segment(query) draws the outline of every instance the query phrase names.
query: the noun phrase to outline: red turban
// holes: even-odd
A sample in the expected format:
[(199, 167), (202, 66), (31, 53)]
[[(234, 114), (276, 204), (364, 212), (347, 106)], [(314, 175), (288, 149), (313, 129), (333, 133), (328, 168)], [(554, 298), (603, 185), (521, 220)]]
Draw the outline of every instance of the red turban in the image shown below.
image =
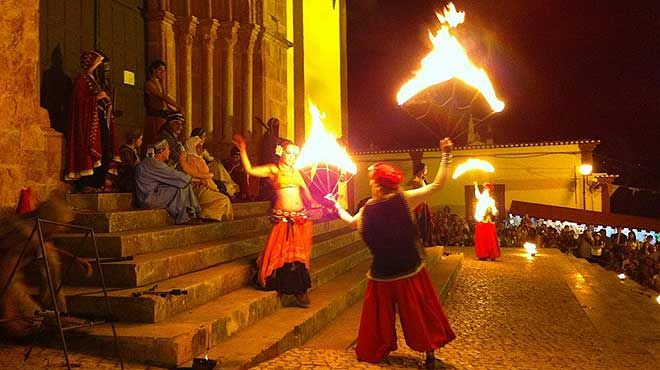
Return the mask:
[(492, 193), (494, 192), (494, 185), (490, 183), (485, 183), (482, 185), (486, 188), (488, 188), (489, 192)]
[(403, 180), (404, 176), (402, 171), (398, 168), (394, 166), (384, 163), (380, 162), (373, 165), (369, 167), (370, 175), (370, 179), (374, 180), (378, 184), (385, 187), (392, 188), (396, 188)]

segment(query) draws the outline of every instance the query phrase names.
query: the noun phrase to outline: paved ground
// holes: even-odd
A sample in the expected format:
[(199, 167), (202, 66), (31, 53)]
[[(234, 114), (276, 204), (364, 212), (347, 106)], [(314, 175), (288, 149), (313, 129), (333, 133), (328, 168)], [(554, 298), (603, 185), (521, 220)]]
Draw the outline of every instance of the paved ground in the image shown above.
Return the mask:
[[(521, 249), (507, 249), (499, 262), (482, 262), (475, 260), (471, 250), (467, 250), (462, 269), (445, 304), (446, 310), (458, 338), (438, 353), (447, 368), (465, 369), (660, 369), (660, 307), (649, 293), (631, 282), (620, 283), (614, 275), (584, 261), (563, 255), (554, 250), (542, 250), (536, 258), (528, 259)], [(399, 349), (390, 356), (390, 363), (374, 365), (356, 362), (353, 350), (306, 348), (292, 350), (275, 359), (261, 365), (256, 369), (343, 369), (376, 368), (414, 369), (423, 367), (423, 355), (410, 350), (400, 337)]]
[[(537, 257), (529, 260), (520, 249), (505, 249), (502, 259), (497, 262), (477, 262), (468, 248), (462, 268), (445, 304), (446, 310), (458, 338), (438, 353), (447, 368), (464, 369), (658, 369), (660, 362), (660, 307), (648, 291), (629, 281), (619, 282), (613, 274), (580, 260), (560, 254), (555, 250), (542, 250)], [(260, 365), (257, 369), (347, 369), (370, 368), (414, 369), (422, 367), (423, 356), (408, 349), (400, 337), (399, 350), (391, 355), (388, 363), (374, 365), (356, 362), (352, 349), (301, 348), (290, 351), (275, 359)], [(0, 369), (62, 369), (62, 353), (52, 349), (37, 349), (27, 363), (22, 362), (22, 348), (17, 346), (0, 346)], [(74, 355), (73, 361), (80, 364), (82, 369), (116, 369), (116, 363), (88, 356)], [(140, 365), (132, 365), (130, 369), (156, 369)]]

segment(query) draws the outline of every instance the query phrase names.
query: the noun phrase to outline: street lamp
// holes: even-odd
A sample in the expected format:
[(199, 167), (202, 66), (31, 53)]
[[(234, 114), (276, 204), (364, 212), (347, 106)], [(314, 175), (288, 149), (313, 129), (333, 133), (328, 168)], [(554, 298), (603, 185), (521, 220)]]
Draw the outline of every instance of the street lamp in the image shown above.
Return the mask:
[(586, 210), (586, 182), (587, 176), (591, 174), (593, 168), (591, 164), (581, 164), (579, 167), (579, 171), (582, 176), (583, 188), (583, 209)]

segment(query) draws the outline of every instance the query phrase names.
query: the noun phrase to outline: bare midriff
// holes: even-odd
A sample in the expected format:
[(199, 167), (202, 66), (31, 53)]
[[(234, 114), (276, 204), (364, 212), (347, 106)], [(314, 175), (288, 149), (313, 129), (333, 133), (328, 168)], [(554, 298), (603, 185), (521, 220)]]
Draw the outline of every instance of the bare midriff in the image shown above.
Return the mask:
[(304, 204), (301, 196), (299, 187), (288, 187), (284, 188), (275, 190), (276, 194), (276, 200), (274, 206), (275, 209), (279, 209), (289, 211), (300, 211), (304, 209)]

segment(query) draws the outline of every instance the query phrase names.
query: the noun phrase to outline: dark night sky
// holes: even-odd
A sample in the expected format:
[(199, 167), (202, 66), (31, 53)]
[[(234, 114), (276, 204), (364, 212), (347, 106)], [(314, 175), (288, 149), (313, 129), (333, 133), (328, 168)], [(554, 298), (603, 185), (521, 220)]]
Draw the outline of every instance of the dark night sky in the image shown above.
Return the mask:
[[(603, 140), (598, 152), (606, 160), (605, 169), (623, 175), (622, 182), (632, 185), (658, 187), (655, 173), (660, 173), (660, 0), (614, 1), (552, 0), (530, 1), (459, 0), (453, 3), (466, 13), (465, 23), (455, 31), (475, 63), (488, 71), (499, 97), (508, 104), (504, 111), (488, 120), (494, 129), (496, 143), (520, 142), (591, 138)], [(397, 90), (419, 66), (419, 62), (430, 49), (427, 30), (440, 28), (434, 13), (447, 3), (443, 1), (419, 0), (348, 0), (349, 110), (351, 145), (358, 149), (367, 149), (371, 140), (378, 148), (435, 146), (435, 135), (446, 135), (455, 121), (439, 115), (429, 115), (423, 124), (414, 119), (394, 102)], [(480, 97), (474, 105), (475, 116), (485, 115), (486, 109), (480, 109)], [(448, 85), (433, 88), (437, 97), (449, 91)], [(461, 87), (459, 97), (472, 98), (471, 91)], [(463, 136), (455, 140), (461, 145), (466, 141)]]

